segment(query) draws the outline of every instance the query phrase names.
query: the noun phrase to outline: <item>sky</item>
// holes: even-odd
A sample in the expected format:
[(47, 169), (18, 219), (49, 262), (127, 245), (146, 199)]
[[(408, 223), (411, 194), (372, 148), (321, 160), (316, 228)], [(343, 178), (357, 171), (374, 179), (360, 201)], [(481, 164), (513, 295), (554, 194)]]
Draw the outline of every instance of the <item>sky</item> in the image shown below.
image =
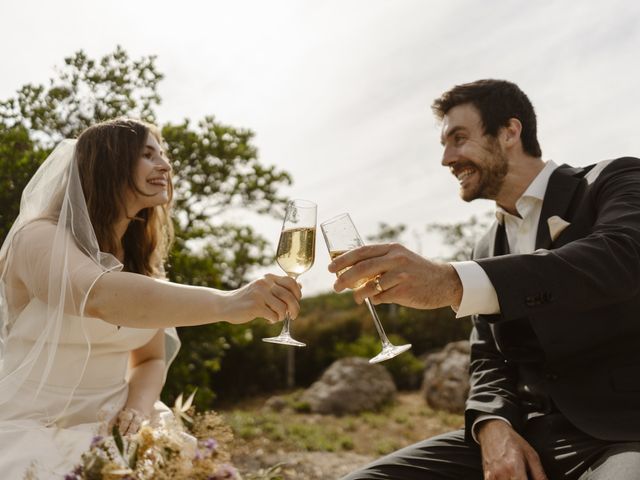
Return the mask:
[[(491, 201), (461, 202), (455, 178), (441, 164), (440, 127), (429, 110), (433, 100), (452, 86), (482, 78), (501, 78), (515, 82), (525, 91), (536, 108), (543, 158), (579, 166), (625, 155), (640, 156), (640, 3), (629, 0), (592, 1), (432, 0), (185, 0), (181, 2), (114, 0), (108, 2), (0, 0), (0, 99), (10, 98), (22, 84), (47, 82), (64, 58), (81, 49), (96, 59), (122, 45), (132, 58), (156, 54), (158, 69), (166, 75), (159, 88), (162, 103), (158, 111), (159, 124), (214, 115), (219, 122), (253, 130), (261, 161), (292, 173), (294, 184), (282, 193), (318, 203), (318, 222), (349, 211), (363, 237), (377, 232), (379, 222), (408, 226), (402, 242), (427, 257), (444, 257), (448, 250), (439, 237), (425, 232), (426, 224), (458, 222), (493, 209)], [(330, 290), (334, 279), (326, 270), (329, 259), (322, 238), (318, 238), (316, 265), (300, 279), (306, 295)], [(250, 223), (276, 246), (280, 227), (279, 221), (229, 211), (228, 218)]]

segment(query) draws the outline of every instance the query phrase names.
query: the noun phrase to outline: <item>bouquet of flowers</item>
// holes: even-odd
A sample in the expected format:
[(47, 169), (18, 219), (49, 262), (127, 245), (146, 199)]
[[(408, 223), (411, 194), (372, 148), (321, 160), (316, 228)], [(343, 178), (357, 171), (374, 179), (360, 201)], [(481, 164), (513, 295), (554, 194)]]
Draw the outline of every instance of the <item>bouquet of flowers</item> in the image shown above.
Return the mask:
[(229, 464), (230, 456), (226, 447), (233, 437), (230, 429), (218, 414), (211, 412), (196, 414), (191, 406), (195, 392), (184, 403), (180, 394), (173, 409), (174, 415), (160, 426), (153, 427), (145, 422), (136, 434), (122, 436), (115, 425), (110, 436), (95, 436), (88, 452), (83, 453), (80, 464), (64, 477), (65, 480), (234, 480), (241, 480), (240, 474)]

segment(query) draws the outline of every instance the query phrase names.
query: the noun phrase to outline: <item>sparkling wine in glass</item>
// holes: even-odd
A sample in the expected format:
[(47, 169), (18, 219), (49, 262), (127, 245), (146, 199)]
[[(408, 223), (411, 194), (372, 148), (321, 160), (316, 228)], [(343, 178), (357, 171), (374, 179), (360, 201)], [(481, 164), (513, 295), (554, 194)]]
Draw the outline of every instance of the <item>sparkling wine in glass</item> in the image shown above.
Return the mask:
[[(332, 260), (350, 250), (365, 245), (349, 215), (345, 213), (327, 221), (321, 224), (321, 228), (330, 256)], [(369, 360), (370, 363), (378, 363), (392, 358), (406, 351), (411, 348), (411, 344), (407, 344), (399, 346), (393, 345), (388, 339), (375, 309), (369, 298), (365, 298), (365, 302), (371, 314), (382, 344), (382, 351), (377, 355)], [(358, 281), (354, 288), (358, 288), (372, 279), (365, 278)], [(338, 271), (337, 276), (339, 276), (351, 267)]]
[[(293, 200), (287, 204), (286, 212), (278, 245), (276, 257), (276, 262), (289, 277), (296, 279), (303, 273), (310, 269), (314, 262), (315, 254), (316, 222), (317, 207), (314, 203), (304, 200)], [(287, 311), (281, 332), (277, 337), (263, 338), (263, 341), (273, 343), (302, 347), (307, 345), (292, 338), (290, 334), (291, 317)]]

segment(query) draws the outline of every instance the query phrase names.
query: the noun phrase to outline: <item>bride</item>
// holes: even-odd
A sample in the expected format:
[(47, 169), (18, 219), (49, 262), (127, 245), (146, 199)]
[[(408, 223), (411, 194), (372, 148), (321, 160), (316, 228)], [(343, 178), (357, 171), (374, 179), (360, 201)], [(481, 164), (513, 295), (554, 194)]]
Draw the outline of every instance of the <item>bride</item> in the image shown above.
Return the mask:
[(288, 310), (294, 317), (299, 311), (300, 288), (293, 279), (283, 276), (268, 275), (239, 289), (225, 292), (208, 288), (174, 284), (165, 280), (163, 267), (172, 239), (172, 225), (169, 213), (172, 194), (171, 170), (156, 127), (132, 119), (117, 119), (88, 127), (76, 141), (66, 140), (57, 146), (24, 189), (19, 215), (0, 250), (0, 471), (3, 479), (22, 479), (28, 468), (35, 468), (41, 478), (59, 478), (70, 471), (89, 447), (92, 437), (107, 425), (117, 425), (123, 434), (135, 433), (144, 419), (154, 422), (165, 408), (158, 400), (168, 366), (180, 347), (174, 327), (220, 322), (243, 323), (260, 316), (272, 322), (282, 320)]

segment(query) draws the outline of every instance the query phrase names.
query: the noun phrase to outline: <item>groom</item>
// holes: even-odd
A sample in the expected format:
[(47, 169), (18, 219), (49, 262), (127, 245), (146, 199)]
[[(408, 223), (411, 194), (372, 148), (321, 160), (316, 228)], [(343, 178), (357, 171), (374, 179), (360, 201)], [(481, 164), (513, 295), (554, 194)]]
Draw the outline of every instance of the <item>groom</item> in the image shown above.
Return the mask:
[(451, 305), (460, 317), (472, 315), (470, 389), (463, 430), (441, 435), (398, 451), (344, 478), (348, 480), (378, 479), (409, 480), (459, 479), (464, 480), (640, 479), (640, 159), (626, 157), (577, 168), (542, 160), (536, 133), (536, 116), (528, 97), (513, 83), (496, 80), (482, 80), (454, 87), (436, 100), (431, 108), (442, 122), (443, 165), (458, 179), (462, 200), (489, 199), (496, 201), (496, 222), (476, 244), (471, 262), (445, 263), (431, 261), (395, 244), (365, 246), (340, 256), (329, 267), (333, 273), (352, 265), (335, 283), (336, 292), (355, 285), (360, 278), (375, 278), (354, 292), (356, 302), (369, 297), (375, 303), (395, 303), (424, 310)]

